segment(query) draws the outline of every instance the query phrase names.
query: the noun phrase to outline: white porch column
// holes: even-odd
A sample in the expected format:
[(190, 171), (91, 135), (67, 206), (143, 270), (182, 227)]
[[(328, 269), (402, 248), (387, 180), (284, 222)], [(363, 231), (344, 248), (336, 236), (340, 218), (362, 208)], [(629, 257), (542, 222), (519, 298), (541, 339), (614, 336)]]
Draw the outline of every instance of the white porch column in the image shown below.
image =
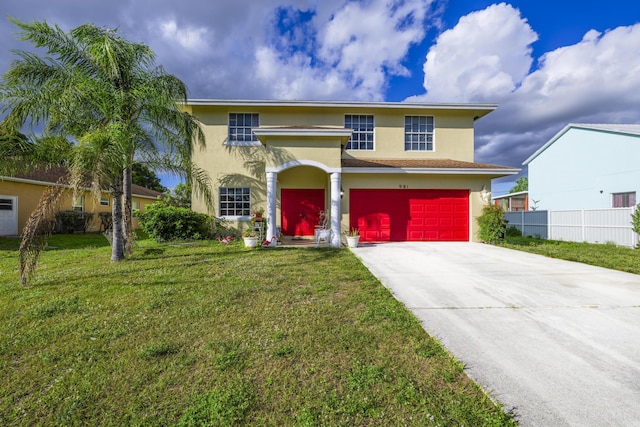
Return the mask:
[(277, 239), (273, 239), (273, 237), (277, 237), (276, 212), (276, 197), (277, 189), (276, 191), (277, 172), (267, 172), (266, 177), (267, 185), (266, 189), (267, 207), (266, 211), (267, 221), (267, 227), (265, 239), (266, 240), (270, 241), (269, 246), (277, 246)]
[(336, 248), (340, 248), (341, 244), (341, 231), (340, 227), (341, 217), (341, 200), (340, 196), (341, 186), (341, 172), (332, 172), (330, 176), (331, 186), (331, 209), (330, 213), (331, 217), (331, 247)]

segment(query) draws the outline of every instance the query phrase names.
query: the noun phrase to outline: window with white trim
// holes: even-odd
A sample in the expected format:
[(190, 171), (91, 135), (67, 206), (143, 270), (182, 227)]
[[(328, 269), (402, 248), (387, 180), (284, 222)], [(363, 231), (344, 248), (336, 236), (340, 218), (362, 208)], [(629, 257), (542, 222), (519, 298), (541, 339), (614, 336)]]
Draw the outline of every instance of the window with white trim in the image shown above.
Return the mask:
[(627, 192), (623, 193), (612, 193), (612, 205), (614, 208), (627, 207), (632, 207), (636, 205), (636, 192)]
[(100, 199), (100, 205), (103, 206), (109, 206), (109, 197), (107, 196), (102, 196)]
[(13, 211), (13, 199), (7, 198), (0, 198), (0, 211)]
[(73, 203), (72, 210), (81, 212), (84, 211), (84, 195), (74, 198)]
[(249, 187), (221, 187), (219, 190), (219, 215), (224, 217), (227, 216), (251, 216), (251, 193)]
[(229, 113), (228, 132), (228, 142), (231, 145), (251, 145), (251, 143), (259, 141), (256, 136), (252, 131), (252, 128), (259, 127), (259, 114), (255, 113)]
[(132, 217), (136, 218), (138, 216), (137, 214), (140, 209), (140, 202), (137, 200), (132, 200), (132, 208), (131, 206), (132, 212)]
[(346, 149), (351, 150), (374, 150), (374, 115), (345, 115), (345, 123), (344, 128), (353, 129), (353, 132), (347, 144)]
[(434, 131), (434, 116), (405, 116), (405, 139), (404, 141), (405, 151), (433, 151), (434, 149), (433, 139)]

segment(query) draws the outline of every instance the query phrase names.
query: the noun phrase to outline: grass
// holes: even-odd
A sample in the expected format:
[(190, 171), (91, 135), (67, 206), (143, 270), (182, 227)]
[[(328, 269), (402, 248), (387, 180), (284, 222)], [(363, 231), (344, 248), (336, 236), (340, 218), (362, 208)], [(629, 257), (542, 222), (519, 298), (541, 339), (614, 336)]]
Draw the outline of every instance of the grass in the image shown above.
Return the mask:
[(558, 241), (537, 239), (529, 237), (508, 237), (500, 246), (555, 258), (578, 262), (601, 267), (637, 274), (640, 274), (640, 250), (619, 246), (612, 244), (596, 244), (573, 242)]
[(500, 426), (517, 424), (465, 375), (463, 367), (423, 330), (418, 320), (391, 295), (348, 250), (285, 248), (248, 250), (237, 241), (228, 246), (215, 241), (183, 245), (159, 244), (142, 238), (131, 260), (110, 264), (110, 250), (103, 236), (97, 235), (52, 236), (30, 287), (22, 289), (17, 275), (17, 239), (0, 239), (0, 426), (62, 425), (137, 426), (265, 425), (270, 426), (439, 425)]

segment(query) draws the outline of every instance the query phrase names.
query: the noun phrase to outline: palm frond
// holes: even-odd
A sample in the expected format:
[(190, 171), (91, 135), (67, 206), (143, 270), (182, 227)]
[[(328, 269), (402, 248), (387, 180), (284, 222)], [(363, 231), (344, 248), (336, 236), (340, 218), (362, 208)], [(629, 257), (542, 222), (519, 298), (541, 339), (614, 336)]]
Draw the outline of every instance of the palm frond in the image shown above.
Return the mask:
[(20, 276), (22, 285), (26, 287), (30, 279), (35, 271), (40, 254), (46, 245), (48, 236), (51, 234), (55, 226), (55, 214), (59, 209), (61, 198), (66, 189), (61, 185), (56, 186), (47, 187), (43, 193), (36, 208), (30, 215), (23, 230), (23, 236), (19, 250)]

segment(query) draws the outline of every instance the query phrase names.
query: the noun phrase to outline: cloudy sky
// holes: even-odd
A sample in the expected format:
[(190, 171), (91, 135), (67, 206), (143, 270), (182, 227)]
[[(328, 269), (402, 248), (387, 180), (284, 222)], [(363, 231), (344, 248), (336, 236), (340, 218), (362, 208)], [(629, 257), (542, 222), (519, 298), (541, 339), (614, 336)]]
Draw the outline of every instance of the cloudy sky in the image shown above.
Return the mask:
[[(15, 29), (6, 18), (10, 16), (26, 21), (45, 20), (67, 30), (86, 23), (115, 28), (127, 39), (148, 44), (157, 54), (157, 62), (188, 84), (191, 98), (343, 100), (496, 103), (500, 108), (476, 123), (476, 161), (518, 167), (527, 157), (569, 123), (640, 123), (640, 3), (633, 0), (584, 1), (518, 0), (500, 3), (481, 0), (181, 0), (0, 0), (0, 72), (5, 73), (12, 58), (11, 49), (29, 49), (29, 45), (15, 40)], [(513, 184), (499, 180), (494, 183), (494, 194), (504, 193)]]

